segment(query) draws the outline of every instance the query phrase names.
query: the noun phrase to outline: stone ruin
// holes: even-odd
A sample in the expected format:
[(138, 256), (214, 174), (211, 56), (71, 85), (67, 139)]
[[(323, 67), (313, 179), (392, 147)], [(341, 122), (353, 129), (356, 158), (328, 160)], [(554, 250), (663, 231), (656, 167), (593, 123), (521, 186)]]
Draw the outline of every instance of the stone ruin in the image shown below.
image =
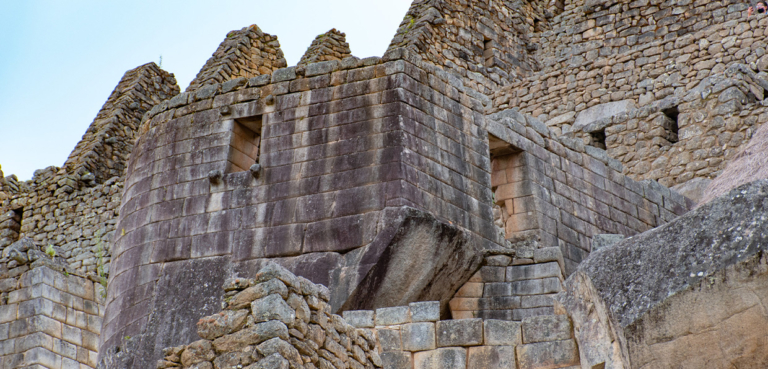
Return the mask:
[(64, 165), (38, 170), (30, 181), (0, 176), (0, 368), (531, 368), (715, 368), (768, 367), (766, 235), (765, 99), (768, 88), (768, 58), (762, 37), (768, 21), (762, 12), (749, 16), (748, 5), (730, 1), (477, 1), (415, 0), (382, 57), (354, 58), (343, 33), (335, 29), (317, 37), (296, 66), (288, 67), (277, 38), (254, 25), (229, 33), (183, 94), (171, 74), (150, 63), (127, 72)]

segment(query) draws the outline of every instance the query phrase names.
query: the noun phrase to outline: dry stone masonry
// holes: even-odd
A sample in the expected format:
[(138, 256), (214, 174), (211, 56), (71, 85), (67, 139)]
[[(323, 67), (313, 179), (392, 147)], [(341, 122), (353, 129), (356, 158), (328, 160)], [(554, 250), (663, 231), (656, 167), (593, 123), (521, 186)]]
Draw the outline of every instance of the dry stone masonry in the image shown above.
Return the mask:
[(348, 57), (352, 57), (349, 45), (346, 41), (346, 34), (335, 29), (329, 31), (316, 37), (301, 59), (298, 64), (299, 67), (304, 66), (311, 63), (336, 60), (340, 61)]
[[(40, 265), (18, 277), (8, 296), (0, 305), (0, 368), (96, 368), (99, 349), (99, 338), (104, 310), (103, 299), (106, 293), (102, 286), (89, 280), (71, 275), (67, 276), (45, 265)], [(0, 270), (0, 278), (9, 275)], [(0, 279), (2, 284), (9, 279)]]
[(747, 4), (727, 1), (594, 0), (415, 0), (382, 57), (354, 58), (342, 32), (333, 29), (317, 37), (296, 66), (288, 66), (277, 39), (254, 25), (230, 32), (183, 94), (171, 74), (150, 63), (127, 72), (63, 167), (42, 168), (28, 182), (0, 172), (0, 368), (252, 368), (457, 368), (573, 369), (679, 367), (766, 367), (764, 292), (768, 275), (760, 241), (765, 237), (765, 133), (768, 62), (763, 37), (768, 21), (763, 12), (748, 17)]
[(315, 284), (304, 278), (298, 277), (272, 262), (255, 274), (255, 279), (230, 279), (225, 284), (225, 309), (216, 314), (201, 318), (197, 323), (197, 333), (202, 339), (185, 346), (174, 347), (164, 350), (165, 358), (157, 364), (157, 369), (178, 367), (203, 369), (236, 367), (254, 369), (281, 368), (348, 368), (355, 369), (382, 367), (381, 358), (375, 349), (377, 345), (374, 330), (355, 328), (338, 315), (332, 314), (329, 303), (330, 293), (325, 286)]
[(186, 91), (192, 91), (209, 84), (221, 83), (240, 78), (250, 78), (264, 74), (270, 74), (276, 69), (286, 67), (287, 65), (277, 37), (264, 33), (256, 24), (236, 31), (231, 31), (216, 51), (206, 63)]

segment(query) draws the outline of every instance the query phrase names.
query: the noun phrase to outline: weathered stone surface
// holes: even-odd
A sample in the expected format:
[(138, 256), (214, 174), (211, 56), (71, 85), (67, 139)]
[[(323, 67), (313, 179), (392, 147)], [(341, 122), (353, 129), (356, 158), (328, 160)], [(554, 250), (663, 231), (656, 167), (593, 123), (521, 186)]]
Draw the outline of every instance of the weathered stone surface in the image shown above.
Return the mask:
[(286, 369), (290, 368), (288, 360), (287, 360), (278, 354), (272, 354), (256, 363), (246, 368), (249, 369)]
[(403, 324), (411, 322), (411, 311), (409, 307), (402, 307), (380, 308), (375, 310), (375, 326), (383, 326)]
[(411, 318), (413, 322), (429, 322), (438, 321), (440, 318), (440, 306), (439, 302), (435, 301), (428, 301), (424, 302), (415, 302), (408, 304), (411, 312)]
[(386, 352), (393, 351), (399, 351), (403, 350), (403, 346), (401, 338), (401, 329), (394, 329), (379, 328), (377, 331), (379, 343), (381, 347), (382, 351)]
[(412, 354), (409, 352), (396, 351), (394, 352), (385, 352), (381, 354), (381, 358), (383, 363), (383, 368), (402, 369), (412, 369), (413, 365)]
[(413, 369), (433, 369), (448, 368), (465, 369), (467, 361), (467, 350), (464, 348), (441, 348), (439, 349), (414, 353), (413, 356)]
[[(402, 306), (413, 301), (426, 301), (439, 300), (446, 312), (448, 301), (454, 293), (470, 276), (471, 271), (479, 264), (482, 258), (469, 247), (467, 235), (455, 227), (439, 221), (429, 214), (411, 209), (404, 209), (397, 213), (398, 220), (393, 223), (398, 225), (396, 235), (389, 241), (379, 259), (381, 261), (372, 267), (343, 306), (342, 310), (368, 309), (377, 307)], [(411, 308), (413, 321), (424, 321), (417, 318), (419, 315)]]
[(522, 333), (523, 343), (533, 343), (547, 341), (564, 340), (572, 338), (572, 330), (571, 323), (566, 315), (549, 315), (547, 316), (539, 316), (524, 319), (522, 323)]
[(296, 317), (296, 313), (285, 301), (279, 294), (272, 294), (271, 295), (254, 301), (251, 305), (251, 313), (257, 322), (263, 322), (271, 320), (277, 320), (282, 322), (287, 325), (291, 325)]
[(235, 295), (229, 302), (230, 307), (233, 309), (241, 309), (251, 304), (255, 300), (260, 299), (274, 293), (278, 294), (285, 299), (288, 295), (288, 290), (284, 283), (277, 279), (271, 279), (269, 281), (257, 284), (242, 291)]
[(499, 369), (517, 368), (516, 361), (515, 346), (481, 346), (479, 347), (468, 347), (467, 367), (472, 369), (476, 368)]
[[(575, 333), (586, 365), (594, 365), (604, 362), (608, 365), (621, 365), (651, 363), (662, 366), (695, 365), (705, 362), (759, 366), (766, 360), (762, 355), (742, 355), (743, 352), (756, 352), (762, 341), (742, 338), (751, 334), (729, 326), (735, 309), (746, 313), (755, 302), (754, 298), (738, 294), (741, 286), (750, 285), (752, 289), (761, 289), (764, 263), (761, 259), (767, 235), (760, 230), (765, 229), (768, 182), (758, 181), (740, 187), (663, 226), (602, 250), (590, 257), (568, 281), (566, 292), (557, 297), (573, 319)], [(739, 317), (743, 325), (764, 326), (765, 318), (745, 313)], [(708, 346), (710, 342), (739, 342), (726, 351)], [(728, 301), (726, 305), (694, 302), (705, 301)], [(732, 272), (734, 277), (730, 282), (724, 282)]]
[(593, 251), (609, 246), (613, 245), (620, 242), (626, 238), (624, 235), (618, 234), (598, 234), (593, 236), (591, 246)]
[(515, 346), (522, 343), (521, 328), (522, 323), (519, 322), (487, 319), (483, 321), (484, 337), (484, 344), (492, 346)]
[(368, 310), (361, 310), (359, 311), (344, 311), (342, 315), (347, 322), (351, 325), (355, 327), (362, 328), (370, 328), (374, 327), (374, 311)]
[(220, 337), (212, 342), (217, 352), (229, 352), (244, 348), (249, 345), (254, 345), (276, 337), (286, 340), (289, 339), (288, 329), (285, 324), (275, 320), (259, 323), (251, 327), (245, 328), (232, 334), (227, 335)]
[(593, 122), (601, 119), (610, 118), (635, 108), (635, 104), (633, 100), (624, 100), (622, 101), (618, 101), (596, 105), (579, 113), (576, 117), (575, 121), (573, 125), (574, 130), (578, 130)]
[(413, 352), (418, 351), (432, 350), (436, 348), (435, 323), (427, 322), (422, 323), (412, 323), (406, 324), (401, 327), (401, 336), (403, 348), (404, 350)]
[(710, 179), (697, 177), (685, 182), (671, 187), (671, 189), (679, 193), (689, 199), (695, 204), (699, 203), (706, 195), (710, 198), (706, 191), (709, 186), (713, 181)]
[(577, 348), (574, 340), (565, 340), (563, 341), (555, 341), (526, 344), (518, 346), (516, 348), (518, 364), (518, 368), (523, 369), (552, 368), (560, 368), (575, 365), (579, 363), (579, 357)]
[(768, 128), (764, 124), (757, 131), (749, 142), (741, 148), (720, 176), (707, 185), (698, 202), (699, 206), (727, 193), (733, 189), (744, 184), (757, 180), (764, 179), (768, 179), (768, 156), (766, 156), (766, 149), (768, 149)]
[(437, 347), (466, 346), (474, 346), (483, 344), (483, 319), (459, 319), (455, 320), (437, 321), (436, 328)]
[(197, 363), (205, 361), (210, 361), (215, 358), (215, 354), (213, 350), (213, 346), (209, 340), (200, 340), (192, 343), (186, 347), (181, 356), (181, 361), (184, 366), (190, 366)]
[(206, 339), (211, 340), (238, 330), (244, 325), (249, 312), (246, 310), (240, 310), (234, 311), (228, 310), (206, 317), (200, 319), (197, 324), (197, 332), (200, 337)]

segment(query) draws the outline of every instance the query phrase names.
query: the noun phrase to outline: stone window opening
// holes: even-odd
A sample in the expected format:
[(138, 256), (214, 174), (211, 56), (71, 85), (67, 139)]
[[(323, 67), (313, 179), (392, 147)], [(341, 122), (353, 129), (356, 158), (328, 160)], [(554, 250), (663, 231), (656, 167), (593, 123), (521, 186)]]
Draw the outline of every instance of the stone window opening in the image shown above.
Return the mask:
[(485, 67), (490, 68), (494, 66), (493, 40), (485, 37), (483, 45), (483, 55), (484, 63)]
[(489, 136), (489, 141), (491, 164), (491, 188), (493, 192), (493, 207), (494, 223), (499, 229), (499, 233), (503, 235), (506, 240), (513, 239), (520, 233), (536, 228), (535, 219), (534, 199), (528, 190), (530, 183), (526, 165), (525, 152), (516, 148), (493, 136)]
[(679, 129), (678, 121), (679, 111), (677, 106), (662, 110), (662, 112), (666, 118), (663, 124), (665, 130), (667, 135), (666, 139), (671, 143), (675, 143), (679, 141), (679, 135), (678, 137)]
[(0, 250), (1, 248), (19, 240), (21, 232), (21, 223), (22, 223), (24, 208), (19, 208), (17, 209), (13, 209), (7, 213), (0, 217), (0, 230), (3, 234), (0, 238)]
[(591, 139), (590, 144), (591, 146), (599, 148), (605, 150), (607, 149), (606, 142), (606, 136), (605, 129), (601, 129), (603, 130), (593, 131), (595, 132), (590, 132), (590, 137)]
[(262, 115), (238, 119), (234, 121), (232, 134), (230, 139), (227, 170), (228, 173), (240, 172), (249, 170), (254, 164), (258, 164), (262, 127)]

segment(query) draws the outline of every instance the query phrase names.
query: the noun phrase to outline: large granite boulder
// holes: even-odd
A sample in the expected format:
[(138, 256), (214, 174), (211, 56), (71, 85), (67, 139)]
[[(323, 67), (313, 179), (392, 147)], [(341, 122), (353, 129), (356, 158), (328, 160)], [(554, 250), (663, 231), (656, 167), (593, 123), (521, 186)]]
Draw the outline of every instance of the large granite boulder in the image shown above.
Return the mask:
[(561, 312), (567, 312), (573, 320), (575, 335), (579, 343), (582, 367), (589, 368), (605, 363), (605, 368), (697, 368), (768, 367), (768, 311), (764, 309), (768, 301), (768, 182), (761, 180), (737, 188), (727, 194), (667, 224), (592, 253), (566, 282), (565, 291), (558, 295)]

